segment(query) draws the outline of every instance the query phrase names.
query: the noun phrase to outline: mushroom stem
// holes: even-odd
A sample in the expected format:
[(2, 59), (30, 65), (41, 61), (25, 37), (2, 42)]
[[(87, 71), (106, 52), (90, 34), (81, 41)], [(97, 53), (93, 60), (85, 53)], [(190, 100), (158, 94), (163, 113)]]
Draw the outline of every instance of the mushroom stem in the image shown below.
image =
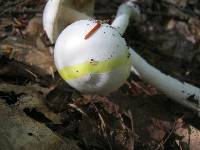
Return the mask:
[(142, 78), (148, 82), (149, 83), (153, 85), (159, 90), (161, 91), (169, 97), (181, 104), (186, 106), (186, 107), (190, 108), (195, 111), (197, 111), (200, 116), (200, 89), (192, 85), (185, 82), (178, 81), (178, 80), (171, 77), (161, 72), (157, 69), (151, 65), (147, 63), (144, 59), (131, 48), (130, 47), (130, 51), (132, 59), (132, 64), (134, 67), (139, 73), (141, 78)]
[[(200, 116), (200, 89), (190, 84), (183, 82), (177, 80), (161, 72), (157, 69), (151, 65), (149, 64), (139, 55), (132, 49), (130, 47), (130, 51), (132, 58), (132, 71), (145, 80), (156, 87), (157, 89), (161, 91), (169, 97), (181, 104), (193, 110), (198, 112)], [(123, 35), (128, 25), (130, 17), (137, 21), (140, 19), (140, 12), (139, 8), (136, 4), (129, 0), (129, 1), (126, 2), (120, 5), (115, 19), (112, 24), (112, 26), (116, 28), (121, 35)]]
[(137, 21), (140, 19), (140, 12), (139, 7), (133, 2), (136, 0), (132, 1), (130, 1), (130, 0), (120, 5), (118, 9), (117, 14), (111, 26), (117, 29), (120, 34), (123, 35), (128, 25), (130, 17), (131, 18), (132, 18)]

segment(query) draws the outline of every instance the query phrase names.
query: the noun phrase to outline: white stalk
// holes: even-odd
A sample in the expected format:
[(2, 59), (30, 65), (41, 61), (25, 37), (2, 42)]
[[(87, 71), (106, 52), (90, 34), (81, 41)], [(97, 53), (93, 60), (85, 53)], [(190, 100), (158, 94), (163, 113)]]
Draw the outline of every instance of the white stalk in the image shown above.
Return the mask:
[[(132, 58), (132, 71), (149, 83), (153, 85), (169, 97), (173, 99), (181, 104), (186, 106), (200, 113), (200, 89), (190, 84), (183, 82), (181, 82), (161, 72), (157, 69), (149, 64), (140, 56), (133, 50), (130, 47), (130, 51)], [(130, 1), (128, 1), (120, 6), (117, 13), (116, 17), (112, 24), (113, 27), (117, 28), (119, 33), (122, 35), (125, 31), (128, 25), (129, 19), (132, 18), (137, 21), (139, 20), (140, 16), (140, 14), (139, 7), (135, 4)]]
[[(99, 29), (88, 39), (83, 39), (83, 38), (87, 32), (91, 31), (94, 26), (99, 25), (93, 21), (86, 20), (84, 21), (80, 21), (72, 25), (64, 30), (59, 38), (56, 43), (55, 54), (55, 59), (57, 62), (57, 66), (64, 78), (68, 79), (67, 73), (71, 75), (69, 67), (67, 67), (68, 71), (65, 71), (65, 67), (70, 65), (71, 62), (75, 62), (74, 60), (78, 61), (83, 59), (87, 62), (88, 59), (92, 59), (90, 57), (94, 52), (95, 60), (99, 60), (99, 57), (105, 56), (105, 59), (107, 59), (108, 53), (108, 48), (110, 52), (117, 51), (113, 54), (120, 54), (125, 48), (121, 48), (116, 49), (115, 47), (120, 40), (115, 43), (113, 41), (120, 38), (122, 40), (120, 35), (113, 32), (117, 32), (105, 24), (98, 27)], [(130, 51), (132, 59), (132, 63), (134, 72), (142, 78), (154, 86), (168, 96), (181, 104), (186, 106), (196, 111), (200, 114), (200, 89), (190, 84), (183, 82), (181, 82), (161, 72), (149, 64), (140, 56), (134, 51), (130, 47)], [(49, 0), (44, 13), (44, 27), (47, 32), (49, 32), (49, 36), (52, 42), (55, 41), (67, 22), (69, 16), (74, 21), (71, 16), (75, 15), (77, 19), (80, 19), (88, 16), (81, 16), (82, 14), (75, 14), (78, 12), (66, 13), (66, 5), (61, 5), (68, 1), (62, 0)], [(114, 87), (117, 81), (113, 80), (113, 77), (117, 77), (119, 81), (119, 76), (115, 73), (106, 75), (106, 78), (95, 78), (95, 73), (93, 78), (87, 75), (88, 78), (78, 76), (82, 69), (72, 73), (75, 75), (77, 74), (78, 81), (70, 79), (69, 83), (73, 82), (78, 84), (73, 84), (75, 88), (80, 89), (78, 90), (83, 91), (86, 84), (91, 88), (88, 92), (93, 92), (97, 93), (103, 91), (107, 87), (106, 91), (113, 89), (106, 85), (112, 81), (111, 87)], [(139, 8), (136, 4), (132, 3), (133, 0), (122, 4), (119, 8), (115, 19), (112, 24), (112, 27), (116, 28), (118, 32), (122, 35), (125, 31), (128, 25), (130, 17), (136, 20), (140, 20), (140, 13)], [(124, 74), (124, 67), (120, 68), (118, 74)], [(84, 55), (78, 55), (84, 50)], [(104, 61), (102, 66), (107, 67)], [(99, 83), (106, 83), (102, 85), (99, 87)], [(81, 89), (80, 83), (82, 83), (83, 89)], [(80, 68), (82, 68), (85, 63), (83, 63)], [(114, 38), (110, 35), (115, 35), (115, 38)], [(68, 39), (68, 45), (65, 44)], [(82, 61), (77, 63), (79, 64), (85, 61)], [(81, 39), (78, 43), (77, 39)], [(74, 56), (78, 56), (76, 60)], [(118, 45), (123, 46), (123, 43)], [(102, 51), (99, 51), (100, 46)], [(105, 52), (101, 52), (104, 50), (105, 48)], [(74, 55), (68, 55), (72, 53)], [(83, 56), (89, 56), (84, 58)], [(100, 66), (99, 69), (103, 69)], [(98, 85), (97, 88), (94, 86)], [(74, 61), (69, 61), (72, 59)], [(88, 50), (88, 53), (85, 51)], [(77, 64), (74, 65), (77, 67)], [(70, 48), (70, 44), (72, 45)], [(110, 48), (114, 48), (113, 50)], [(60, 69), (60, 65), (62, 66)], [(94, 85), (94, 81), (96, 82)], [(95, 70), (88, 70), (91, 71)]]
[(133, 1), (128, 1), (120, 5), (118, 9), (117, 14), (111, 26), (117, 29), (120, 34), (123, 35), (128, 25), (130, 17), (133, 18), (135, 19), (133, 20), (139, 21), (140, 19), (140, 12), (139, 7), (135, 4), (134, 3), (135, 0)]
[(173, 99), (181, 104), (186, 106), (200, 113), (200, 89), (192, 85), (185, 82), (178, 81), (178, 80), (171, 77), (161, 72), (157, 69), (151, 65), (149, 64), (140, 56), (132, 49), (130, 47), (130, 51), (132, 59), (132, 64), (134, 67), (139, 73), (141, 78), (142, 78), (146, 81), (154, 86), (168, 96), (168, 97)]
[[(131, 19), (132, 19), (138, 22), (141, 18), (139, 6), (133, 2), (137, 2), (137, 0), (129, 0), (126, 2), (121, 4), (119, 7), (115, 18), (111, 25), (112, 27), (116, 28), (121, 35), (123, 35), (128, 26), (130, 18)], [(135, 74), (139, 76), (139, 74), (137, 70), (132, 66), (131, 69), (131, 71), (135, 73)]]

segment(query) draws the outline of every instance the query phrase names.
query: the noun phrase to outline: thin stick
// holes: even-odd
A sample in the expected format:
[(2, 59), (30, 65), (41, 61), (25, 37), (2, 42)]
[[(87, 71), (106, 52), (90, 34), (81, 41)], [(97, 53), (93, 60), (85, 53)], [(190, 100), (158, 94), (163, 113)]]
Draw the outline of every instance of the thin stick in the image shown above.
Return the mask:
[(160, 143), (155, 150), (159, 150), (161, 146), (163, 146), (167, 141), (173, 133), (175, 130), (177, 123), (177, 118), (174, 122), (173, 126), (170, 132), (166, 138), (160, 142)]
[(28, 1), (30, 0), (23, 0), (19, 2), (16, 2), (16, 5), (11, 5), (11, 7), (9, 7), (0, 13), (0, 17), (1, 16), (7, 12), (13, 9), (14, 7), (19, 6), (23, 4)]
[(101, 23), (97, 21), (96, 25), (85, 35), (84, 39), (88, 39), (90, 37), (101, 27)]

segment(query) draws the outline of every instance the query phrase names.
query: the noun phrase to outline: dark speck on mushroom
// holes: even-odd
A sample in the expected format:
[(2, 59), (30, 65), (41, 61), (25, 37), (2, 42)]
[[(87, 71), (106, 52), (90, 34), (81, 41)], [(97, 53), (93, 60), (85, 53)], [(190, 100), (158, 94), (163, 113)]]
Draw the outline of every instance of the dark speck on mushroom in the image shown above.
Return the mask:
[(117, 28), (114, 27), (109, 25), (110, 28), (115, 29)]
[(199, 105), (199, 103), (197, 99), (196, 99), (194, 94), (192, 95), (191, 95), (186, 99), (189, 101), (197, 105)]
[(90, 59), (90, 63), (93, 63), (94, 61), (94, 59)]
[(97, 65), (99, 63), (93, 59), (91, 59), (90, 62), (90, 64), (95, 65)]

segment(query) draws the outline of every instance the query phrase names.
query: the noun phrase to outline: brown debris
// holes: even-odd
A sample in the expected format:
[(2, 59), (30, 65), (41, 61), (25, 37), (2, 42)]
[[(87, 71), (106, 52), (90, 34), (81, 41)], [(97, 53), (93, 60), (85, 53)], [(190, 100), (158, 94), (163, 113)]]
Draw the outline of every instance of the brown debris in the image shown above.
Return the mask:
[[(49, 42), (45, 36), (42, 26), (41, 15), (45, 2), (42, 0), (35, 1), (31, 0), (17, 0), (13, 1), (9, 0), (0, 2), (1, 17), (0, 20), (0, 117), (0, 149), (71, 149), (75, 150), (84, 149), (143, 150), (168, 149), (184, 149), (198, 150), (200, 145), (199, 119), (195, 114), (183, 107), (171, 101), (153, 87), (132, 74), (129, 80), (119, 90), (105, 97), (81, 94), (72, 88), (65, 82), (61, 79), (55, 69), (52, 56), (49, 52), (49, 47), (55, 44)], [(199, 28), (199, 2), (195, 0), (164, 0), (158, 1), (154, 0), (146, 1), (143, 0), (138, 3), (142, 10), (143, 18), (141, 22), (137, 23), (131, 23), (125, 35), (128, 42), (133, 47), (153, 65), (161, 69), (161, 70), (182, 80), (187, 81), (196, 85), (200, 85), (200, 74), (199, 70), (200, 54), (199, 44), (200, 40)], [(108, 0), (96, 1), (95, 16), (99, 19), (114, 19), (107, 16), (114, 16), (121, 0), (108, 1)], [(82, 12), (86, 12), (90, 15), (93, 10), (87, 10), (89, 3), (93, 5), (90, 0), (75, 0), (72, 5), (76, 10), (83, 6)]]

